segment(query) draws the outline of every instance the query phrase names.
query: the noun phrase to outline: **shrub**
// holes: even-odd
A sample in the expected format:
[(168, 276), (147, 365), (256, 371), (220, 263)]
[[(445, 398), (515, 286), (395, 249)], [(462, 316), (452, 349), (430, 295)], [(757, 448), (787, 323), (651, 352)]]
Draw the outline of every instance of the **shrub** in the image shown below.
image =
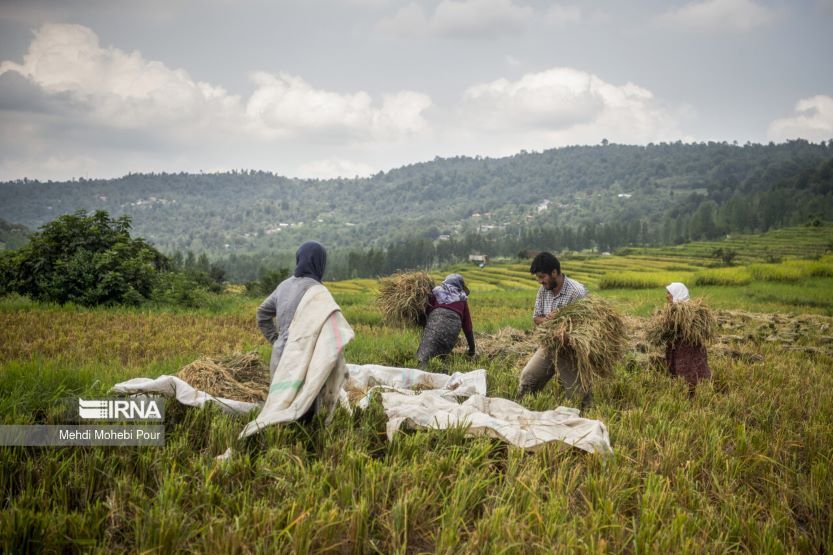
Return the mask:
[(16, 290), (14, 285), (15, 269), (17, 262), (15, 258), (16, 253), (7, 251), (0, 251), (0, 296), (10, 293)]
[(175, 305), (190, 308), (204, 308), (210, 304), (209, 293), (206, 287), (194, 279), (190, 274), (178, 272), (169, 272), (161, 275), (152, 296), (153, 300), (161, 304)]
[(112, 220), (107, 212), (98, 211), (91, 215), (81, 211), (74, 214), (61, 216), (43, 227), (31, 236), (29, 243), (15, 254), (10, 269), (12, 287), (18, 292), (37, 300), (61, 303), (73, 302), (81, 305), (116, 304), (138, 304), (151, 296), (159, 271), (166, 266), (167, 259), (142, 239), (130, 237), (130, 219), (126, 215)]
[(733, 264), (736, 259), (738, 255), (737, 251), (727, 248), (717, 248), (712, 252), (712, 256), (721, 260), (724, 265), (729, 266)]

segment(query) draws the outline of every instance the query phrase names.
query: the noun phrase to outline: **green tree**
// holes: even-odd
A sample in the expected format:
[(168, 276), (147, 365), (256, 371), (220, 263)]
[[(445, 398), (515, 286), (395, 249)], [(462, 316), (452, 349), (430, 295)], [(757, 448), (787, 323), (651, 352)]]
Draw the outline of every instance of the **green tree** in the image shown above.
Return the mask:
[(166, 267), (167, 259), (142, 239), (130, 237), (130, 217), (124, 216), (113, 220), (105, 210), (89, 215), (82, 210), (74, 214), (62, 216), (47, 224), (31, 236), (29, 244), (14, 254), (11, 271), (13, 287), (18, 292), (38, 300), (61, 303), (74, 302), (83, 305), (114, 304), (137, 304), (149, 298), (157, 281), (158, 272)]
[(704, 201), (699, 206), (692, 216), (689, 225), (689, 235), (693, 240), (706, 239), (712, 239), (718, 236), (718, 230), (716, 222), (716, 204), (712, 201)]

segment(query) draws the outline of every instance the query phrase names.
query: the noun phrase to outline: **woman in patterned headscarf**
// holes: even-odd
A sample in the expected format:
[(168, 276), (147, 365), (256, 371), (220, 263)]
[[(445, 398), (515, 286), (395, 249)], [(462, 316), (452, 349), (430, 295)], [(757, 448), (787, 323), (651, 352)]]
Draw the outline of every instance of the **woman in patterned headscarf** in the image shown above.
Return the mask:
[(469, 356), (475, 356), (475, 345), (471, 317), (467, 300), (469, 291), (461, 274), (451, 274), (439, 285), (433, 289), (427, 308), (427, 320), (419, 347), (417, 352), (420, 368), (425, 368), (432, 357), (450, 354), (462, 329), (467, 339)]

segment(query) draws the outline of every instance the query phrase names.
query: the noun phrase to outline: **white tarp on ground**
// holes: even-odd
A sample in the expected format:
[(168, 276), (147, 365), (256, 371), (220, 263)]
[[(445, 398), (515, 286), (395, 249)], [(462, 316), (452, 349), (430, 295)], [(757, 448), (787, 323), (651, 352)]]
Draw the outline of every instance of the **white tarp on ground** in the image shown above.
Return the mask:
[(486, 371), (482, 369), (466, 372), (457, 372), (451, 375), (427, 372), (416, 369), (393, 367), (372, 364), (364, 365), (347, 364), (348, 377), (344, 387), (348, 398), (361, 408), (367, 408), (373, 392), (381, 389), (398, 391), (404, 394), (415, 394), (421, 391), (434, 391), (444, 397), (468, 397), (474, 395), (485, 395), (487, 391)]
[(612, 453), (607, 429), (602, 422), (580, 417), (578, 409), (564, 407), (542, 412), (531, 411), (510, 400), (474, 395), (461, 404), (432, 392), (424, 392), (418, 395), (409, 395), (396, 392), (385, 392), (381, 394), (385, 412), (388, 416), (387, 435), (390, 440), (401, 427), (439, 429), (466, 426), (470, 435), (488, 435), (525, 449), (533, 450), (553, 441), (559, 441), (592, 453)]
[[(458, 372), (451, 375), (425, 372), (417, 369), (391, 367), (371, 364), (367, 365), (347, 364), (348, 377), (344, 385), (342, 400), (352, 399), (360, 408), (367, 408), (372, 393), (380, 389), (412, 394), (425, 388), (447, 397), (466, 397), (477, 394), (485, 395), (487, 387), (485, 370), (481, 369), (468, 372)], [(136, 378), (116, 384), (111, 390), (112, 393), (127, 395), (150, 394), (157, 394), (172, 398), (185, 405), (200, 407), (207, 403), (216, 403), (226, 412), (234, 414), (245, 414), (262, 407), (262, 403), (247, 402), (217, 397), (196, 389), (186, 382), (176, 376), (162, 375), (154, 379), (148, 378)]]
[[(470, 435), (488, 435), (525, 449), (534, 449), (553, 441), (560, 441), (589, 452), (612, 453), (607, 429), (602, 422), (580, 417), (578, 409), (564, 407), (542, 412), (531, 411), (507, 399), (486, 397), (486, 372), (482, 369), (451, 375), (425, 372), (415, 369), (370, 365), (347, 364), (347, 378), (342, 385), (341, 398), (366, 409), (373, 391), (380, 390), (384, 409), (388, 417), (387, 432), (389, 439), (402, 427), (438, 429), (467, 426)], [(228, 413), (245, 414), (263, 405), (216, 397), (196, 389), (175, 376), (163, 375), (155, 379), (137, 378), (114, 385), (111, 391), (120, 394), (159, 394), (174, 398), (184, 405), (199, 406), (212, 401)], [(464, 403), (458, 404), (456, 397), (470, 397)]]
[(186, 382), (176, 376), (162, 375), (154, 379), (148, 378), (136, 378), (114, 385), (111, 390), (112, 393), (128, 395), (149, 394), (157, 394), (174, 398), (183, 405), (200, 407), (207, 403), (215, 403), (226, 412), (234, 414), (244, 414), (260, 408), (261, 404), (217, 397), (196, 389)]

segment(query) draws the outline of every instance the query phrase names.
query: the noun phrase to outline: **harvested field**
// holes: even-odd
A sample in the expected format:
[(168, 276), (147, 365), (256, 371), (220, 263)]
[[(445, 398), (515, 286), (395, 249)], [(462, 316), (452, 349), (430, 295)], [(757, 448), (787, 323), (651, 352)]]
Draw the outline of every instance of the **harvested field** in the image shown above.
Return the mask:
[[(600, 276), (620, 271), (701, 272), (717, 261), (710, 254), (719, 244), (689, 244), (648, 256), (564, 256), (564, 269), (623, 312), (628, 346), (608, 376), (595, 382), (593, 405), (581, 415), (601, 420), (608, 429), (615, 456), (602, 458), (554, 445), (534, 454), (520, 451), (489, 437), (467, 438), (462, 429), (403, 433), (388, 441), (384, 411), (376, 400), (365, 411), (337, 411), (333, 421), (272, 427), (225, 462), (214, 459), (236, 441), (242, 422), (216, 408), (173, 410), (166, 414), (164, 447), (0, 448), (0, 493), (5, 501), (0, 527), (0, 552), (25, 552), (386, 553), (526, 552), (535, 553), (830, 553), (833, 546), (833, 357), (833, 278), (827, 274), (825, 257), (798, 265), (808, 271), (799, 281), (761, 281), (691, 286), (714, 310), (718, 329), (708, 351), (714, 378), (689, 395), (685, 383), (661, 371), (664, 352), (647, 341), (648, 316), (664, 303), (664, 289), (598, 289)], [(223, 295), (215, 309), (181, 310), (56, 307), (10, 296), (0, 300), (0, 417), (5, 425), (62, 424), (66, 398), (104, 398), (112, 384), (136, 377), (174, 374), (187, 363), (211, 354), (211, 365), (230, 367), (223, 354), (256, 352), (266, 361), (269, 349), (253, 321), (258, 300)], [(514, 398), (519, 368), (537, 347), (530, 318), (536, 286), (525, 262), (479, 268), (459, 263), (431, 276), (461, 272), (473, 290), (470, 306), (478, 344), (478, 357), (452, 356), (438, 364), (445, 373), (485, 368), (490, 397)], [(375, 301), (378, 280), (353, 280), (331, 286), (357, 336), (345, 349), (348, 362), (413, 367), (420, 333), (418, 328), (385, 326)], [(800, 256), (803, 236), (816, 230), (803, 227), (785, 239), (783, 252), (774, 250), (770, 233), (739, 260), (766, 263), (766, 255)], [(571, 403), (561, 387), (554, 382), (521, 402), (526, 409), (542, 411)], [(231, 374), (234, 381), (259, 389), (250, 375)], [(821, 253), (832, 236), (827, 231), (812, 253)], [(209, 376), (228, 380), (213, 366)], [(244, 392), (213, 391), (240, 398)]]
[(529, 356), (539, 347), (532, 331), (525, 331), (510, 327), (505, 327), (492, 334), (481, 333), (477, 335), (476, 342), (478, 353), (489, 358), (506, 357), (518, 357)]

